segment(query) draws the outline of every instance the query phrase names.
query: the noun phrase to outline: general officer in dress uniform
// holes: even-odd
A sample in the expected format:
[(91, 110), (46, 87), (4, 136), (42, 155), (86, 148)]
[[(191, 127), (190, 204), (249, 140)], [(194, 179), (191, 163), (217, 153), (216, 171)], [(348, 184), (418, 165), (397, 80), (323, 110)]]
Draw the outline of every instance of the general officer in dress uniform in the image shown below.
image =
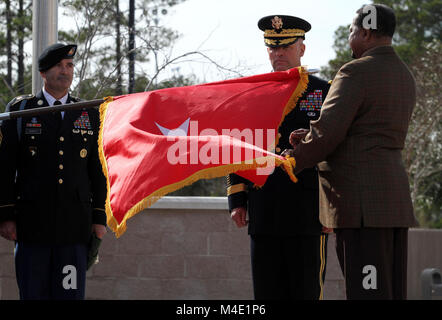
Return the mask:
[[(322, 226), (319, 221), (318, 179), (316, 167), (312, 167), (299, 174), (297, 183), (293, 183), (285, 172), (278, 168), (270, 175), (262, 188), (254, 187), (252, 183), (234, 173), (228, 176), (227, 189), (229, 208), (232, 218), (240, 228), (248, 224), (248, 232), (251, 238), (251, 258), (254, 293), (255, 299), (321, 299), (325, 274), (326, 260), (327, 235), (323, 233)], [(273, 15), (259, 19), (258, 26), (264, 33), (264, 39), (273, 71), (284, 71), (301, 65), (301, 58), (304, 54), (305, 46), (303, 42), (305, 35), (311, 28), (308, 22), (297, 17), (282, 15)], [(285, 118), (279, 129), (279, 142), (275, 149), (276, 154), (282, 154), (285, 149), (290, 149), (289, 136), (294, 129), (309, 128), (310, 121), (318, 119), (323, 101), (329, 89), (329, 83), (309, 74), (307, 88), (293, 110)], [(245, 217), (248, 211), (248, 221)]]
[[(1, 123), (0, 166), (1, 182), (0, 187), (0, 235), (9, 240), (16, 241), (15, 258), (17, 281), (21, 299), (83, 299), (85, 291), (85, 279), (89, 243), (93, 234), (101, 239), (106, 231), (106, 218), (104, 208), (106, 193), (105, 180), (99, 160), (97, 141), (99, 126), (99, 112), (95, 109), (84, 109), (75, 111), (57, 112), (36, 116), (4, 121)], [(18, 96), (7, 105), (7, 112), (62, 104), (79, 101), (68, 93), (73, 77), (74, 66), (73, 61), (77, 46), (57, 43), (46, 48), (39, 58), (39, 70), (44, 82), (42, 90), (35, 95)]]

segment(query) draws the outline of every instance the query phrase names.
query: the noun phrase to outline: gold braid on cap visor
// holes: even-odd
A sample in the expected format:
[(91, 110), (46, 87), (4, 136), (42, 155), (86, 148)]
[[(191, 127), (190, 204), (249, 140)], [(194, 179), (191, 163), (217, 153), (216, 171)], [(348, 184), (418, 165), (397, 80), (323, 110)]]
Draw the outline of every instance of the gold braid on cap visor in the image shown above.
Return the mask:
[(281, 33), (280, 31), (279, 33), (272, 29), (266, 29), (264, 35), (265, 38), (268, 37), (274, 38), (279, 37), (300, 37), (305, 36), (305, 31), (301, 29), (282, 29)]
[(292, 42), (296, 41), (297, 37), (292, 37), (294, 38), (280, 39), (269, 39), (265, 38), (264, 40), (266, 44), (273, 46), (280, 45), (284, 45), (294, 43)]

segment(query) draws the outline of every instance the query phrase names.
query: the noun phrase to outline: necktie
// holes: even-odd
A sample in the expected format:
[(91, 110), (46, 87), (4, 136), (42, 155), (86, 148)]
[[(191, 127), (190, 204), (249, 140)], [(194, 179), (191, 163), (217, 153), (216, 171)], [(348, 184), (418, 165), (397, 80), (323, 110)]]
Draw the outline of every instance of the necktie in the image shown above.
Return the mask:
[[(62, 119), (61, 111), (57, 111), (55, 114), (55, 118), (57, 123), (57, 128), (60, 128), (61, 127)], [(59, 101), (57, 99), (54, 103), (54, 106), (63, 104)]]

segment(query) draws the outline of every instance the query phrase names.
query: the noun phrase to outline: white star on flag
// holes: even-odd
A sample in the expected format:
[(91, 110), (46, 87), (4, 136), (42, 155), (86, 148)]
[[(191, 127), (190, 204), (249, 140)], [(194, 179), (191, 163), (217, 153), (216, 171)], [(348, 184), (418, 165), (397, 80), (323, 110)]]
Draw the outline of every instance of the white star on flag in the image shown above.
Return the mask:
[(179, 127), (174, 129), (170, 129), (163, 127), (157, 123), (155, 121), (155, 123), (164, 136), (187, 136), (188, 134), (188, 130), (190, 119), (189, 117), (187, 120), (182, 123)]

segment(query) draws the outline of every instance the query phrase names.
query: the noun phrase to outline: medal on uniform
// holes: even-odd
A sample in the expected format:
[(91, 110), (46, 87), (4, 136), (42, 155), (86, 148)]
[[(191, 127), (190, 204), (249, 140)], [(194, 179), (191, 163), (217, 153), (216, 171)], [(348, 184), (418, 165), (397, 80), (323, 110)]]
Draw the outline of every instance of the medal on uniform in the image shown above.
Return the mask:
[(87, 155), (87, 150), (86, 149), (82, 149), (80, 152), (80, 156), (81, 158), (85, 158)]
[(312, 92), (308, 93), (305, 99), (300, 101), (299, 107), (301, 111), (305, 111), (307, 112), (307, 116), (311, 117), (315, 117), (320, 112), (322, 105), (322, 90), (314, 90), (314, 92)]
[[(88, 112), (84, 111), (83, 111), (81, 115), (73, 124), (75, 129), (91, 130), (92, 128), (89, 117)], [(83, 132), (82, 133), (83, 135)]]

